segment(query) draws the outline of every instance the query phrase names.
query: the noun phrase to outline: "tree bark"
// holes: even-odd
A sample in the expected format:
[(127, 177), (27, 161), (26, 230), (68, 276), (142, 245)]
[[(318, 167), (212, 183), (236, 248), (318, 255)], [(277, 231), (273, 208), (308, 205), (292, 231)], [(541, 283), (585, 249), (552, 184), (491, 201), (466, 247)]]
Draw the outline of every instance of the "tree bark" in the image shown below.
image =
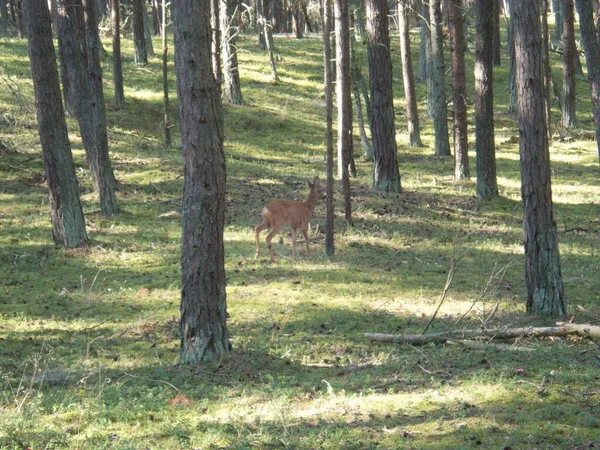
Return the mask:
[(494, 0), (493, 3), (493, 62), (495, 66), (501, 65), (501, 45), (500, 22), (500, 16), (501, 10), (500, 6), (502, 0)]
[(148, 14), (147, 9), (147, 5), (146, 0), (141, 0), (142, 12), (143, 23), (144, 29), (144, 35), (145, 45), (147, 56), (154, 56), (154, 52), (152, 38), (152, 32), (150, 26)]
[(99, 189), (101, 207), (103, 214), (108, 215), (118, 214), (119, 210), (116, 200), (115, 192), (117, 185), (117, 181), (114, 175), (109, 155), (105, 105), (102, 81), (102, 69), (100, 61), (100, 39), (93, 0), (83, 0), (85, 14), (88, 61), (89, 84), (91, 96), (91, 102), (96, 139), (98, 172), (100, 182)]
[(499, 194), (497, 182), (495, 154), (494, 127), (493, 90), (493, 56), (492, 52), (493, 30), (493, 15), (492, 0), (476, 0), (475, 5), (476, 23), (475, 66), (475, 129), (476, 165), (477, 177), (476, 194), (478, 198), (488, 200), (497, 197)]
[(540, 0), (540, 10), (542, 39), (542, 56), (544, 68), (544, 94), (545, 110), (547, 125), (548, 141), (551, 142), (551, 127), (552, 123), (551, 108), (551, 88), (552, 80), (549, 53), (549, 39), (548, 14), (548, 0)]
[(28, 46), (36, 104), (37, 119), (50, 197), (52, 232), (55, 243), (69, 248), (82, 246), (87, 240), (84, 218), (79, 196), (79, 190), (74, 168), (60, 91), (55, 53), (52, 37), (51, 21), (47, 3), (43, 0), (24, 0), (24, 7), (28, 18), (27, 23)]
[(562, 126), (567, 129), (572, 128), (576, 126), (576, 112), (575, 67), (576, 49), (574, 23), (574, 4), (573, 0), (561, 0), (558, 2), (562, 5), (563, 31), (562, 38), (564, 51), (563, 54), (563, 78), (562, 101)]
[(514, 44), (514, 9), (513, 4), (514, 0), (507, 0), (507, 4), (509, 8), (509, 24), (508, 37), (509, 59), (509, 79), (508, 83), (509, 93), (509, 100), (508, 111), (511, 115), (516, 117), (517, 109), (517, 100), (516, 77), (515, 49)]
[(221, 53), (220, 49), (221, 45), (220, 13), (219, 11), (220, 5), (220, 0), (210, 0), (211, 12), (211, 26), (212, 32), (211, 51), (213, 74), (216, 81), (217, 87), (219, 94), (219, 98), (221, 98), (222, 82), (222, 76)]
[(428, 78), (428, 53), (430, 52), (429, 17), (429, 11), (428, 0), (423, 0), (421, 4), (420, 31), (419, 56), (419, 65), (417, 81), (421, 83), (426, 82)]
[(180, 364), (192, 364), (214, 360), (231, 350), (226, 323), (227, 318), (223, 235), (225, 212), (225, 159), (223, 149), (222, 109), (212, 70), (211, 51), (210, 0), (199, 0), (192, 2), (174, 2), (172, 8), (174, 28), (175, 61), (184, 163), (184, 189), (182, 205), (182, 288), (180, 325), (181, 343)]
[(550, 166), (546, 114), (544, 107), (544, 73), (543, 48), (538, 9), (535, 3), (528, 0), (514, 0), (515, 53), (516, 59), (517, 103), (521, 168), (521, 190), (524, 213), (525, 248), (525, 275), (528, 293), (527, 312), (539, 316), (562, 316), (566, 314), (565, 301), (557, 239), (556, 226), (553, 215)]
[(327, 195), (326, 199), (327, 219), (327, 225), (325, 242), (326, 252), (327, 256), (331, 256), (335, 253), (334, 234), (334, 219), (335, 215), (334, 211), (333, 192), (333, 131), (332, 127), (333, 119), (333, 98), (331, 52), (331, 45), (330, 41), (332, 13), (329, 0), (322, 0), (321, 6), (322, 10), (321, 14), (322, 18), (324, 57), (324, 84), (326, 107), (326, 131), (327, 153)]
[(134, 63), (139, 66), (144, 66), (148, 64), (147, 52), (146, 48), (143, 15), (143, 9), (142, 2), (145, 0), (131, 0), (133, 21), (134, 41)]
[(344, 198), (345, 219), (347, 223), (352, 224), (350, 183), (349, 178), (349, 168), (352, 145), (352, 107), (350, 91), (350, 73), (348, 0), (334, 0), (335, 11), (336, 55), (336, 73), (337, 81), (336, 86), (338, 117), (337, 121), (338, 127), (338, 145), (337, 149), (338, 165), (338, 178), (341, 179)]
[(409, 32), (410, 26), (409, 22), (410, 20), (409, 9), (407, 4), (407, 0), (400, 0), (398, 3), (398, 23), (401, 54), (404, 91), (406, 104), (407, 122), (409, 138), (409, 145), (412, 147), (418, 147), (422, 146), (420, 135), (419, 121), (412, 63)]
[(120, 0), (110, 0), (111, 12), (112, 50), (113, 48), (113, 76), (114, 82), (115, 108), (118, 110), (122, 109), (125, 101), (124, 96), (124, 90), (121, 53), (120, 30)]
[(235, 6), (232, 0), (220, 0), (219, 10), (220, 18), (221, 40), (221, 50), (224, 80), (223, 87), (223, 97), (226, 102), (233, 105), (242, 105), (244, 104), (238, 67), (236, 40), (236, 36), (237, 30), (233, 23), (234, 19)]
[(160, 28), (162, 35), (161, 37), (162, 41), (162, 61), (163, 95), (163, 111), (164, 119), (163, 117), (164, 133), (164, 144), (165, 148), (171, 148), (171, 132), (170, 134), (171, 125), (169, 117), (169, 100), (168, 77), (168, 51), (167, 38), (166, 19), (167, 11), (166, 0), (162, 0), (162, 14), (159, 16), (163, 19)]
[(582, 39), (585, 52), (586, 63), (591, 94), (591, 99), (599, 161), (600, 159), (600, 46), (596, 36), (596, 31), (593, 19), (593, 15), (592, 0), (575, 0), (575, 4), (578, 12)]
[(466, 75), (464, 53), (463, 6), (462, 0), (451, 0), (449, 5), (450, 27), (450, 36), (452, 47), (452, 79), (453, 99), (454, 133), (455, 171), (455, 179), (470, 179), (468, 155), (467, 102)]
[(445, 66), (443, 48), (441, 0), (430, 0), (429, 8), (430, 12), (431, 34), (431, 48), (432, 62), (430, 76), (432, 82), (433, 112), (435, 140), (435, 154), (439, 156), (451, 156), (449, 142), (447, 122), (448, 114), (446, 100), (445, 75)]
[(397, 150), (395, 138), (395, 127), (392, 85), (392, 71), (389, 46), (390, 46), (388, 24), (388, 7), (387, 0), (366, 0), (368, 47), (369, 71), (372, 112), (371, 128), (373, 135), (374, 166), (373, 187), (378, 190), (399, 193), (401, 188), (397, 160)]

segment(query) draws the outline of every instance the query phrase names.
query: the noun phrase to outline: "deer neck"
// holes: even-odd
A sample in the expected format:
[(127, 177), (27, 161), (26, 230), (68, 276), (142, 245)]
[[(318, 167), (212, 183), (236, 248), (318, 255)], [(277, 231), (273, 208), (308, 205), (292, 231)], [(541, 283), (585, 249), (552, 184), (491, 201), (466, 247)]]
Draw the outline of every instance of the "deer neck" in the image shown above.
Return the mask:
[(311, 189), (311, 190), (305, 203), (310, 209), (311, 211), (315, 209), (314, 208), (317, 202), (317, 193), (315, 189)]

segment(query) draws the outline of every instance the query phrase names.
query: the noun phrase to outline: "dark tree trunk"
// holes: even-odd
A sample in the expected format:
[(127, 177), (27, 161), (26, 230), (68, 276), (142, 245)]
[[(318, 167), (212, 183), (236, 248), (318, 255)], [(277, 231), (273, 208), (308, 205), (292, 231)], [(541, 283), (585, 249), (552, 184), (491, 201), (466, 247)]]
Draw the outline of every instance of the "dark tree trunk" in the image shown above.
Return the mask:
[(5, 32), (8, 28), (9, 18), (7, 4), (6, 0), (1, 0), (0, 3), (0, 32)]
[(105, 105), (102, 81), (102, 70), (100, 60), (100, 39), (93, 0), (83, 0), (86, 24), (86, 37), (88, 56), (88, 63), (89, 83), (91, 96), (93, 116), (98, 154), (98, 171), (99, 177), (102, 181), (100, 185), (100, 194), (101, 208), (104, 214), (109, 215), (118, 213), (119, 209), (116, 202), (115, 191), (117, 184), (110, 161), (109, 155)]
[(433, 112), (435, 139), (435, 154), (439, 156), (451, 156), (449, 142), (447, 122), (448, 114), (446, 100), (445, 75), (445, 68), (443, 46), (441, 5), (441, 0), (430, 0), (431, 46), (432, 63), (430, 75), (432, 82)]
[(66, 85), (72, 93), (72, 97), (74, 102), (75, 114), (78, 120), (80, 131), (95, 189), (99, 194), (101, 208), (104, 214), (110, 215), (118, 212), (114, 186), (110, 184), (106, 177), (104, 159), (100, 157), (96, 136), (96, 128), (97, 124), (94, 120), (89, 78), (83, 63), (83, 56), (78, 41), (72, 15), (68, 14), (74, 10), (66, 6), (65, 2), (61, 2), (57, 11), (57, 25), (61, 64), (64, 69)]
[[(162, 0), (162, 14), (160, 14), (162, 21), (160, 28), (162, 30), (162, 34), (161, 38), (163, 51), (162, 52), (163, 97), (163, 111), (164, 117), (163, 121), (164, 129), (164, 144), (165, 148), (171, 148), (171, 135), (170, 131), (171, 125), (169, 117), (169, 100), (168, 77), (168, 49), (167, 40), (166, 17), (166, 0)], [(214, 39), (214, 33), (211, 37)]]
[(348, 0), (334, 0), (335, 9), (336, 57), (336, 73), (337, 81), (336, 85), (338, 118), (338, 145), (337, 149), (338, 163), (338, 178), (342, 180), (344, 199), (345, 218), (348, 224), (352, 224), (351, 203), (351, 197), (349, 175), (350, 156), (352, 151), (352, 107), (350, 91), (350, 72)]
[(450, 36), (452, 47), (452, 79), (453, 101), (454, 131), (455, 173), (455, 179), (470, 179), (468, 155), (467, 112), (467, 100), (466, 75), (464, 53), (463, 4), (463, 0), (451, 0), (449, 6), (450, 28)]
[(332, 12), (329, 0), (322, 0), (321, 8), (323, 34), (324, 56), (324, 85), (326, 105), (326, 131), (327, 153), (327, 195), (326, 199), (327, 219), (326, 237), (325, 242), (326, 250), (326, 254), (330, 256), (334, 254), (335, 250), (334, 239), (334, 220), (333, 183), (333, 168), (334, 164), (333, 145), (333, 132), (332, 127), (333, 117), (333, 97), (331, 55), (331, 47), (330, 40)]
[(152, 38), (152, 33), (150, 27), (149, 19), (147, 11), (147, 5), (146, 0), (142, 0), (141, 3), (142, 9), (142, 13), (144, 29), (144, 35), (145, 45), (147, 56), (154, 56), (154, 52)]
[(494, 65), (498, 66), (501, 65), (501, 45), (500, 22), (500, 17), (501, 9), (500, 5), (502, 0), (494, 0), (493, 5), (494, 22), (493, 25), (493, 59)]
[(373, 187), (378, 190), (399, 193), (401, 189), (400, 178), (397, 161), (397, 150), (395, 138), (395, 127), (392, 84), (392, 69), (389, 49), (390, 45), (388, 25), (388, 5), (387, 0), (366, 0), (369, 71), (372, 112), (371, 128), (373, 135), (374, 166)]
[(155, 36), (162, 35), (162, 6), (160, 0), (151, 0), (152, 8), (152, 14), (153, 32)]
[(298, 5), (293, 11), (292, 18), (293, 16), (293, 26), (295, 33), (296, 40), (297, 39), (303, 39), (303, 34), (304, 22), (302, 13)]
[(508, 83), (509, 93), (509, 98), (508, 113), (516, 117), (517, 109), (517, 100), (516, 77), (515, 49), (514, 46), (514, 21), (513, 4), (514, 0), (508, 0), (507, 2), (509, 9), (509, 29), (508, 38), (509, 60), (509, 79)]
[(552, 0), (552, 4), (554, 12), (555, 22), (555, 32), (554, 37), (555, 41), (560, 41), (562, 37), (564, 31), (565, 9), (565, 5), (564, 0)]
[(223, 92), (224, 100), (230, 104), (235, 105), (243, 105), (244, 102), (241, 90), (241, 85), (238, 67), (236, 40), (237, 29), (234, 25), (234, 20), (233, 16), (234, 10), (234, 5), (233, 0), (220, 0), (219, 11), (220, 17), (221, 39), (221, 53), (222, 57), (224, 82), (223, 85)]
[(26, 35), (24, 15), (23, 10), (24, 4), (23, 0), (15, 0), (16, 19), (16, 23), (18, 35), (18, 39), (23, 39)]
[(542, 35), (542, 57), (544, 68), (544, 97), (547, 122), (547, 130), (549, 143), (551, 140), (551, 127), (552, 123), (551, 108), (551, 85), (552, 81), (550, 65), (549, 50), (549, 32), (547, 16), (548, 16), (548, 0), (539, 0), (540, 6), (541, 29)]
[(410, 18), (409, 9), (406, 3), (409, 0), (400, 0), (398, 4), (398, 22), (400, 43), (402, 66), (404, 90), (406, 105), (407, 121), (409, 137), (409, 145), (412, 147), (419, 147), (422, 145), (420, 135), (419, 121), (412, 63), (409, 32), (410, 24)]
[(143, 13), (143, 9), (142, 2), (145, 0), (131, 0), (133, 21), (134, 41), (134, 63), (139, 66), (144, 66), (148, 64), (148, 58), (145, 40)]
[(225, 213), (225, 160), (223, 148), (222, 110), (212, 70), (211, 53), (210, 0), (199, 0), (191, 2), (182, 1), (172, 3), (175, 49), (175, 61), (184, 163), (184, 188), (182, 206), (182, 290), (180, 324), (181, 345), (180, 364), (192, 364), (214, 360), (231, 350), (226, 323), (227, 318), (223, 236)]
[(47, 3), (43, 0), (24, 0), (24, 6), (28, 18), (27, 22), (29, 43), (29, 53), (36, 104), (37, 119), (50, 197), (52, 232), (55, 243), (69, 248), (82, 246), (87, 240), (84, 218), (79, 196), (79, 190), (74, 168), (64, 113), (61, 98), (55, 52), (52, 38), (51, 21)]
[(493, 56), (492, 52), (493, 30), (493, 11), (492, 4), (494, 0), (476, 0), (475, 4), (476, 24), (475, 73), (475, 135), (477, 183), (476, 188), (477, 198), (489, 200), (499, 195), (497, 183), (495, 153), (494, 127), (493, 90)]
[(110, 0), (111, 12), (112, 50), (113, 48), (113, 74), (114, 82), (115, 108), (118, 110), (122, 109), (124, 104), (124, 90), (121, 53), (120, 32), (120, 0)]
[(428, 0), (423, 0), (421, 6), (420, 29), (419, 59), (419, 67), (417, 80), (421, 83), (426, 82), (428, 78), (428, 52), (430, 52), (429, 11)]
[(576, 49), (574, 25), (574, 4), (573, 0), (559, 0), (562, 6), (563, 28), (563, 33), (562, 38), (564, 51), (563, 54), (563, 77), (562, 102), (562, 127), (569, 129), (576, 126), (576, 95), (575, 86), (576, 82), (575, 75), (575, 69)]
[(530, 0), (514, 0), (514, 31), (517, 74), (519, 139), (522, 186), (521, 190), (524, 213), (525, 251), (526, 266), (525, 273), (528, 295), (526, 312), (539, 316), (564, 316), (566, 312), (556, 228), (553, 216), (551, 185), (551, 176), (546, 118), (544, 107), (544, 73), (543, 48), (539, 17), (539, 8)]
[(213, 74), (216, 82), (219, 95), (221, 99), (222, 79), (221, 52), (221, 36), (219, 8), (220, 6), (220, 0), (210, 0), (211, 12), (211, 27), (212, 31), (211, 42), (211, 51)]
[(592, 0), (575, 0), (575, 4), (578, 11), (582, 39), (585, 52), (586, 63), (591, 93), (591, 98), (598, 152), (598, 156), (600, 160), (600, 46), (596, 36), (595, 26), (593, 20), (593, 15)]

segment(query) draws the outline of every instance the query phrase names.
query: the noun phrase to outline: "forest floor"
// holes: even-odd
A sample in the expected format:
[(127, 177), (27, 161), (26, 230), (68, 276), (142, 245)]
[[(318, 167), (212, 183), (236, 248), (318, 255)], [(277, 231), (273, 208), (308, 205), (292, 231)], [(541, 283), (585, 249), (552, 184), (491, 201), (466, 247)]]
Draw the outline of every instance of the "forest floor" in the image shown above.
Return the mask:
[[(114, 110), (110, 53), (103, 59), (111, 157), (120, 186), (118, 198), (122, 211), (117, 217), (102, 217), (92, 186), (75, 120), (68, 122), (90, 241), (84, 249), (67, 250), (55, 247), (51, 239), (48, 201), (25, 41), (0, 37), (0, 417), (0, 449), (356, 448), (467, 449), (574, 449), (600, 445), (600, 346), (583, 338), (521, 339), (519, 345), (533, 348), (530, 352), (467, 349), (445, 345), (404, 346), (369, 343), (364, 333), (420, 333), (437, 305), (451, 265), (456, 273), (431, 332), (466, 328), (554, 324), (554, 320), (536, 320), (525, 315), (523, 236), (516, 120), (507, 114), (507, 59), (496, 69), (496, 142), (500, 198), (490, 202), (476, 200), (473, 119), (470, 107), (470, 182), (453, 180), (453, 159), (433, 156), (432, 122), (426, 115), (426, 87), (418, 85), (424, 148), (408, 148), (397, 39), (393, 41), (396, 120), (403, 193), (392, 195), (371, 190), (372, 165), (361, 158), (360, 140), (355, 137), (358, 177), (351, 179), (354, 227), (346, 226), (337, 183), (335, 256), (324, 255), (325, 207), (319, 204), (312, 223), (310, 255), (291, 256), (291, 238), (284, 232), (276, 242), (277, 263), (270, 263), (263, 240), (263, 256), (254, 260), (254, 228), (263, 205), (275, 198), (303, 199), (308, 191), (305, 181), (325, 176), (325, 137), (321, 41), (313, 36), (300, 41), (281, 36), (275, 38), (280, 83), (271, 82), (267, 57), (251, 36), (241, 38), (239, 58), (245, 107), (225, 107), (225, 149), (227, 161), (227, 220), (225, 234), (228, 312), (233, 351), (216, 363), (179, 368), (180, 209), (182, 190), (182, 159), (177, 125), (172, 149), (162, 148), (162, 94), (160, 60), (154, 56), (147, 68), (135, 68), (129, 39), (124, 41), (126, 105), (122, 111)], [(600, 173), (595, 142), (588, 137), (592, 128), (588, 86), (581, 77), (578, 81), (578, 116), (581, 128), (561, 140), (556, 132), (551, 147), (553, 193), (569, 319), (581, 323), (600, 322)], [(560, 82), (560, 60), (553, 60), (554, 77)], [(177, 118), (176, 100), (171, 98), (171, 116)], [(170, 93), (176, 92), (171, 61)], [(366, 62), (365, 49), (359, 45), (359, 61)], [(468, 59), (470, 84), (472, 90), (472, 59)], [(554, 124), (560, 117), (554, 104)]]

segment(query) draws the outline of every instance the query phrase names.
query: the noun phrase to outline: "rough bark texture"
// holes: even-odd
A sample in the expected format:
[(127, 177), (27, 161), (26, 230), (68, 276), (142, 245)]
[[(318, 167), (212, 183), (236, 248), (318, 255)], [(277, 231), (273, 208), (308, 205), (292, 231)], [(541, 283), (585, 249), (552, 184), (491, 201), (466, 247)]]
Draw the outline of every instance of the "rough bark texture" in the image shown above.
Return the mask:
[(131, 0), (133, 21), (134, 41), (134, 61), (136, 65), (144, 66), (148, 64), (147, 54), (145, 40), (144, 26), (142, 0)]
[(336, 86), (338, 117), (337, 123), (338, 133), (338, 144), (337, 148), (338, 164), (338, 178), (342, 180), (342, 186), (344, 198), (345, 219), (348, 223), (352, 223), (351, 206), (351, 197), (349, 175), (349, 165), (352, 146), (352, 107), (350, 91), (350, 73), (348, 0), (334, 0), (335, 12), (335, 29), (336, 37), (335, 41), (336, 51)]
[(576, 114), (575, 67), (576, 49), (574, 23), (574, 4), (573, 0), (561, 0), (563, 31), (562, 39), (564, 51), (563, 54), (563, 72), (562, 105), (562, 126), (568, 129), (576, 126)]
[(175, 61), (184, 163), (184, 189), (182, 207), (182, 287), (180, 327), (181, 341), (180, 363), (196, 363), (214, 360), (231, 350), (226, 324), (227, 315), (226, 302), (223, 234), (225, 210), (225, 160), (223, 148), (222, 110), (212, 70), (211, 53), (210, 0), (183, 0), (173, 3)]
[(333, 183), (333, 131), (332, 127), (333, 119), (333, 97), (331, 55), (331, 43), (330, 39), (332, 12), (329, 0), (322, 0), (322, 18), (324, 57), (324, 84), (326, 107), (326, 131), (327, 153), (327, 177), (326, 198), (327, 220), (326, 236), (325, 240), (326, 254), (330, 256), (334, 254), (335, 250), (334, 239), (334, 220)]
[(235, 105), (243, 105), (244, 103), (241, 89), (241, 85), (238, 68), (237, 50), (235, 37), (237, 30), (233, 23), (234, 21), (233, 15), (235, 10), (235, 6), (233, 0), (220, 0), (219, 8), (221, 37), (221, 50), (224, 81), (222, 88), (224, 100), (230, 104)]
[(441, 5), (441, 0), (430, 0), (431, 48), (432, 62), (430, 76), (432, 86), (432, 100), (435, 140), (435, 154), (439, 156), (451, 156), (449, 142), (447, 122), (448, 114), (446, 100), (445, 75), (445, 68), (443, 46)]
[(539, 15), (539, 10), (531, 0), (514, 0), (514, 29), (516, 64), (517, 98), (521, 175), (521, 189), (524, 214), (525, 248), (525, 275), (528, 293), (527, 312), (539, 316), (551, 315), (562, 316), (566, 313), (556, 229), (553, 215), (551, 185), (551, 177), (546, 117), (544, 106), (544, 73), (543, 48)]
[(395, 125), (393, 103), (392, 80), (392, 70), (389, 47), (388, 14), (387, 0), (366, 0), (369, 72), (372, 113), (371, 128), (373, 135), (374, 166), (373, 187), (378, 190), (389, 192), (400, 192), (400, 178), (397, 161), (397, 150), (395, 138)]
[(467, 110), (467, 100), (466, 75), (464, 53), (463, 6), (462, 0), (451, 0), (449, 6), (450, 28), (450, 36), (452, 47), (452, 76), (454, 131), (455, 173), (455, 179), (470, 179), (468, 155)]
[(493, 38), (493, 15), (492, 0), (476, 0), (475, 5), (476, 22), (475, 73), (475, 140), (477, 181), (476, 194), (478, 198), (489, 200), (499, 195), (497, 182), (495, 152), (494, 128), (493, 91), (493, 56), (491, 51)]
[(47, 3), (43, 0), (25, 0), (23, 4), (27, 17), (27, 33), (29, 41), (29, 54), (36, 104), (37, 119), (50, 197), (52, 231), (54, 243), (68, 247), (78, 247), (84, 244), (87, 238), (83, 213), (79, 197), (79, 190), (75, 173), (61, 98), (54, 47), (52, 39), (51, 21)]
[(113, 53), (113, 75), (115, 99), (115, 108), (118, 110), (122, 109), (124, 104), (124, 90), (121, 53), (120, 32), (120, 0), (110, 0), (111, 14), (112, 47)]
[(96, 141), (99, 185), (98, 184), (102, 213), (108, 215), (118, 214), (119, 210), (116, 200), (115, 192), (117, 184), (109, 157), (107, 127), (105, 105), (102, 80), (102, 69), (100, 61), (100, 55), (101, 45), (93, 0), (83, 0), (84, 5), (86, 28), (86, 37), (88, 56), (88, 63), (89, 83)]
[(409, 32), (409, 23), (410, 17), (408, 5), (406, 5), (408, 0), (400, 0), (398, 4), (398, 23), (402, 65), (403, 80), (406, 105), (407, 121), (410, 147), (420, 147), (422, 144), (420, 136), (420, 130), (416, 96), (415, 91), (415, 84), (413, 72)]
[(576, 0), (575, 3), (579, 17), (581, 34), (584, 48), (588, 75), (588, 80), (590, 85), (592, 108), (594, 120), (599, 160), (600, 158), (600, 46), (596, 36), (595, 26), (593, 20), (593, 15), (592, 0)]

